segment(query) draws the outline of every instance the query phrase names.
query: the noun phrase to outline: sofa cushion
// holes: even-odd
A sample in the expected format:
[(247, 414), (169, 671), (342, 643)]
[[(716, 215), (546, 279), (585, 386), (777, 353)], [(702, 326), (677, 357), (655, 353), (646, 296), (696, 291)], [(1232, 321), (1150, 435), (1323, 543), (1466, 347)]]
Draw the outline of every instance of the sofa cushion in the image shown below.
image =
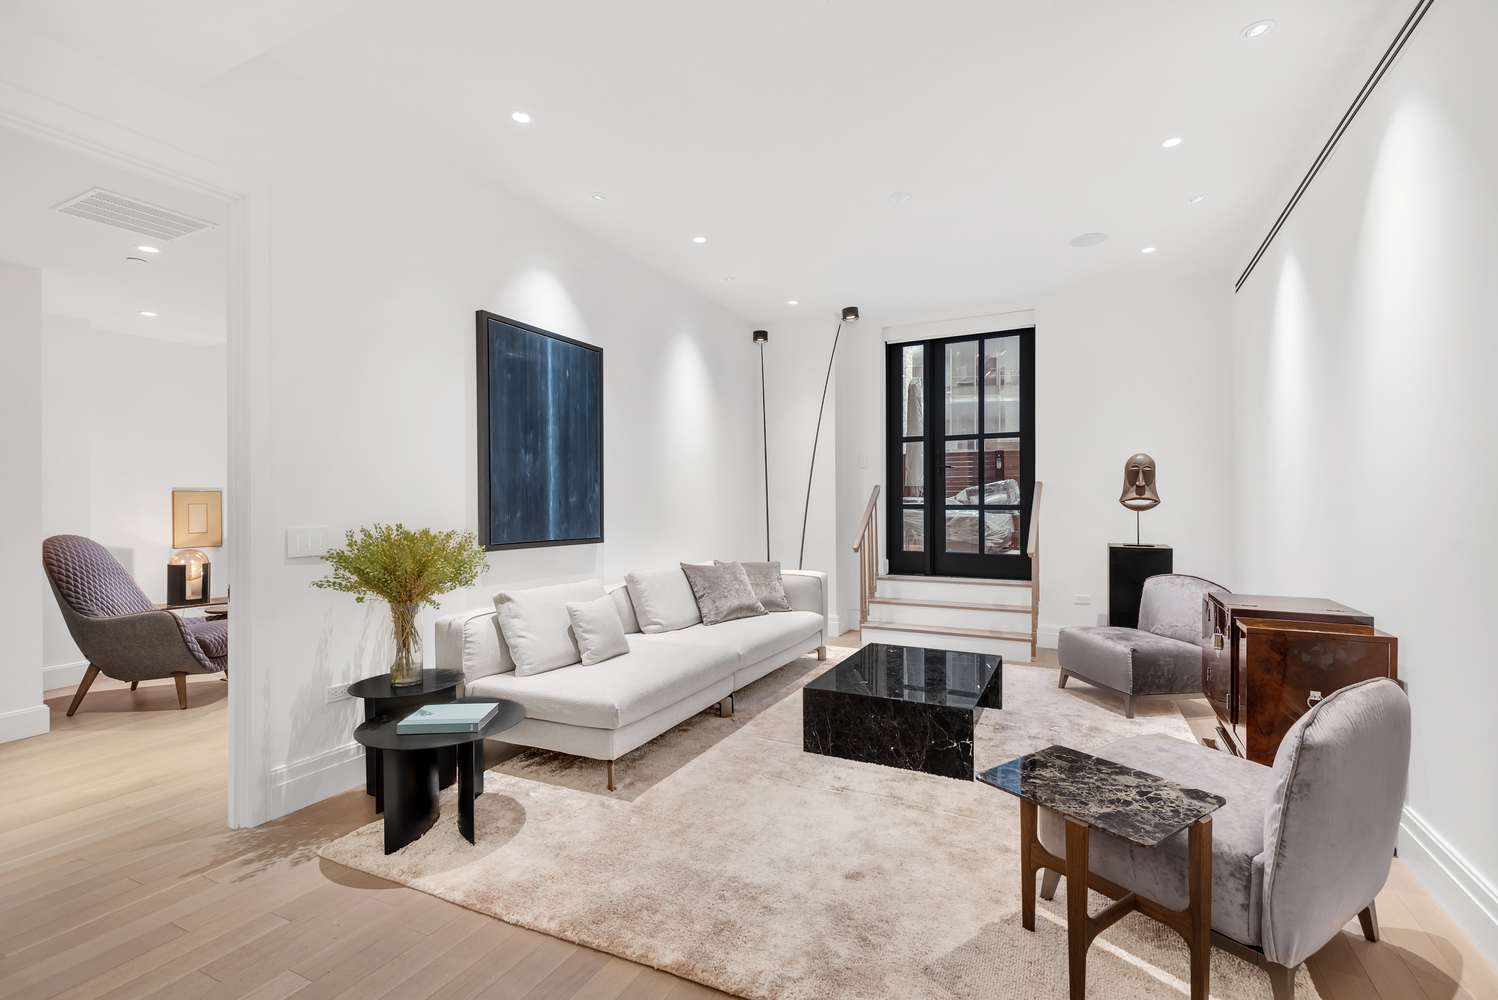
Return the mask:
[[(1227, 804), (1212, 814), (1212, 929), (1248, 945), (1259, 944), (1263, 869), (1264, 819), (1274, 777), (1271, 768), (1162, 734), (1153, 734), (1117, 741), (1091, 751), (1094, 755), (1192, 787), (1223, 795)], [(1095, 830), (1090, 833), (1090, 871), (1178, 911), (1188, 906), (1188, 831), (1183, 830), (1154, 848), (1143, 847)], [(1041, 808), (1037, 832), (1045, 848), (1058, 856), (1065, 857), (1064, 820), (1058, 813)]]
[(1132, 695), (1181, 694), (1200, 694), (1202, 647), (1137, 629), (1104, 627), (1067, 627), (1060, 630), (1056, 655), (1061, 668), (1085, 680)]
[(783, 612), (793, 610), (787, 599), (779, 561), (745, 562), (740, 563), (744, 569), (757, 598), (767, 612)]
[(662, 569), (631, 572), (625, 575), (625, 580), (637, 617), (641, 631), (647, 634), (654, 634), (688, 627), (700, 623), (702, 619), (695, 596), (683, 570), (678, 566)]
[(606, 595), (588, 602), (567, 602), (566, 609), (579, 650), (582, 665), (591, 665), (630, 652), (612, 595)]
[(631, 652), (594, 665), (579, 665), (534, 675), (498, 674), (481, 678), (467, 685), (467, 695), (481, 697), (504, 697), (525, 705), (527, 718), (601, 729), (617, 729), (644, 718), (732, 674), (738, 663), (733, 651), (661, 642), (654, 637), (637, 634), (626, 636)]
[(499, 592), (494, 599), (499, 626), (514, 662), (516, 673), (523, 676), (544, 672), (579, 662), (581, 657), (566, 607), (567, 602), (586, 602), (607, 596), (602, 583), (596, 580), (539, 588)]
[(798, 643), (821, 631), (824, 626), (823, 616), (810, 612), (796, 611), (724, 622), (713, 625), (701, 624), (670, 632), (646, 636), (646, 641), (663, 645), (703, 647), (727, 651), (735, 655), (734, 668), (755, 663)]
[(765, 608), (758, 600), (743, 567), (737, 563), (714, 562), (710, 565), (681, 564), (682, 571), (686, 576), (694, 594), (704, 624), (710, 625), (732, 620), (759, 616), (767, 613)]
[(608, 593), (615, 603), (617, 612), (626, 634), (637, 633), (641, 632), (627, 586), (621, 582), (607, 587)]

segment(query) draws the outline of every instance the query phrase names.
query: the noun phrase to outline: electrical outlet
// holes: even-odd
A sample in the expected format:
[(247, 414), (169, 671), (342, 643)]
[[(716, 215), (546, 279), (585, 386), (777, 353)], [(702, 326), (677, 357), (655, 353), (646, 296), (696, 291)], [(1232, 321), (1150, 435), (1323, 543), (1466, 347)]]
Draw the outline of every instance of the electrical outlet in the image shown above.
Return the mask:
[(326, 693), (326, 703), (332, 703), (349, 700), (351, 697), (348, 690), (348, 684), (341, 684), (328, 687)]
[(1090, 605), (1091, 599), (1089, 594), (1076, 594), (1074, 597), (1074, 604), (1079, 605)]

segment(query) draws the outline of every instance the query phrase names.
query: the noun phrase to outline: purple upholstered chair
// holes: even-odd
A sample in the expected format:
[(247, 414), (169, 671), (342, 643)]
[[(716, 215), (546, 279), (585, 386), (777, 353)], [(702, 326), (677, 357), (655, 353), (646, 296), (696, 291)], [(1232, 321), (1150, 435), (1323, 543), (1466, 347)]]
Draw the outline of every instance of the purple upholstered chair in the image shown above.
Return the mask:
[(227, 621), (181, 617), (155, 608), (121, 564), (102, 546), (85, 536), (57, 535), (43, 541), (43, 567), (73, 639), (90, 663), (66, 715), (72, 717), (98, 673), (130, 683), (133, 691), (140, 680), (175, 677), (179, 707), (186, 709), (186, 675), (227, 671)]

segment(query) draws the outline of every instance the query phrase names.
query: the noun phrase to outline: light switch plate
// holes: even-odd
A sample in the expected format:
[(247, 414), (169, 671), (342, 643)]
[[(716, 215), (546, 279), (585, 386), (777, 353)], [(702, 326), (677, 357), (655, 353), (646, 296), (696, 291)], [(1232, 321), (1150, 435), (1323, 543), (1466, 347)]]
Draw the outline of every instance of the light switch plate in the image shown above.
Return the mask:
[(1074, 597), (1074, 604), (1079, 605), (1090, 605), (1091, 599), (1089, 594), (1076, 594)]
[(286, 558), (314, 558), (322, 556), (331, 545), (332, 537), (330, 528), (326, 526), (316, 526), (312, 527), (290, 528), (286, 529)]

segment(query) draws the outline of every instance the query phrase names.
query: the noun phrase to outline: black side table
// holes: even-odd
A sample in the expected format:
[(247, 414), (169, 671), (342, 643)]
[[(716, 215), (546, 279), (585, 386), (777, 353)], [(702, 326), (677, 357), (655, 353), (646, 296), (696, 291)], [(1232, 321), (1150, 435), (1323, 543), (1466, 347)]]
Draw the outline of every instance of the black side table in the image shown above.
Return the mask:
[[(457, 689), (465, 680), (461, 670), (424, 670), (422, 683), (397, 686), (391, 683), (388, 673), (365, 679), (350, 685), (348, 689), (350, 695), (364, 700), (366, 722), (381, 716), (400, 718), (424, 704), (454, 702), (457, 698)], [(383, 751), (377, 747), (366, 751), (366, 793), (376, 797), (376, 811), (383, 811)], [(438, 751), (440, 788), (449, 787), (456, 778), (456, 754), (451, 746)]]
[(475, 842), (473, 800), (483, 793), (483, 740), (517, 724), (525, 718), (525, 707), (516, 701), (490, 698), (464, 698), (455, 700), (462, 703), (498, 703), (496, 715), (478, 732), (399, 734), (396, 727), (406, 713), (377, 717), (357, 727), (354, 738), (366, 747), (381, 751), (384, 757), (383, 780), (377, 799), (377, 808), (383, 808), (385, 851), (387, 855), (410, 843), (430, 829), (440, 815), (438, 753), (456, 751), (460, 831), (471, 844)]

